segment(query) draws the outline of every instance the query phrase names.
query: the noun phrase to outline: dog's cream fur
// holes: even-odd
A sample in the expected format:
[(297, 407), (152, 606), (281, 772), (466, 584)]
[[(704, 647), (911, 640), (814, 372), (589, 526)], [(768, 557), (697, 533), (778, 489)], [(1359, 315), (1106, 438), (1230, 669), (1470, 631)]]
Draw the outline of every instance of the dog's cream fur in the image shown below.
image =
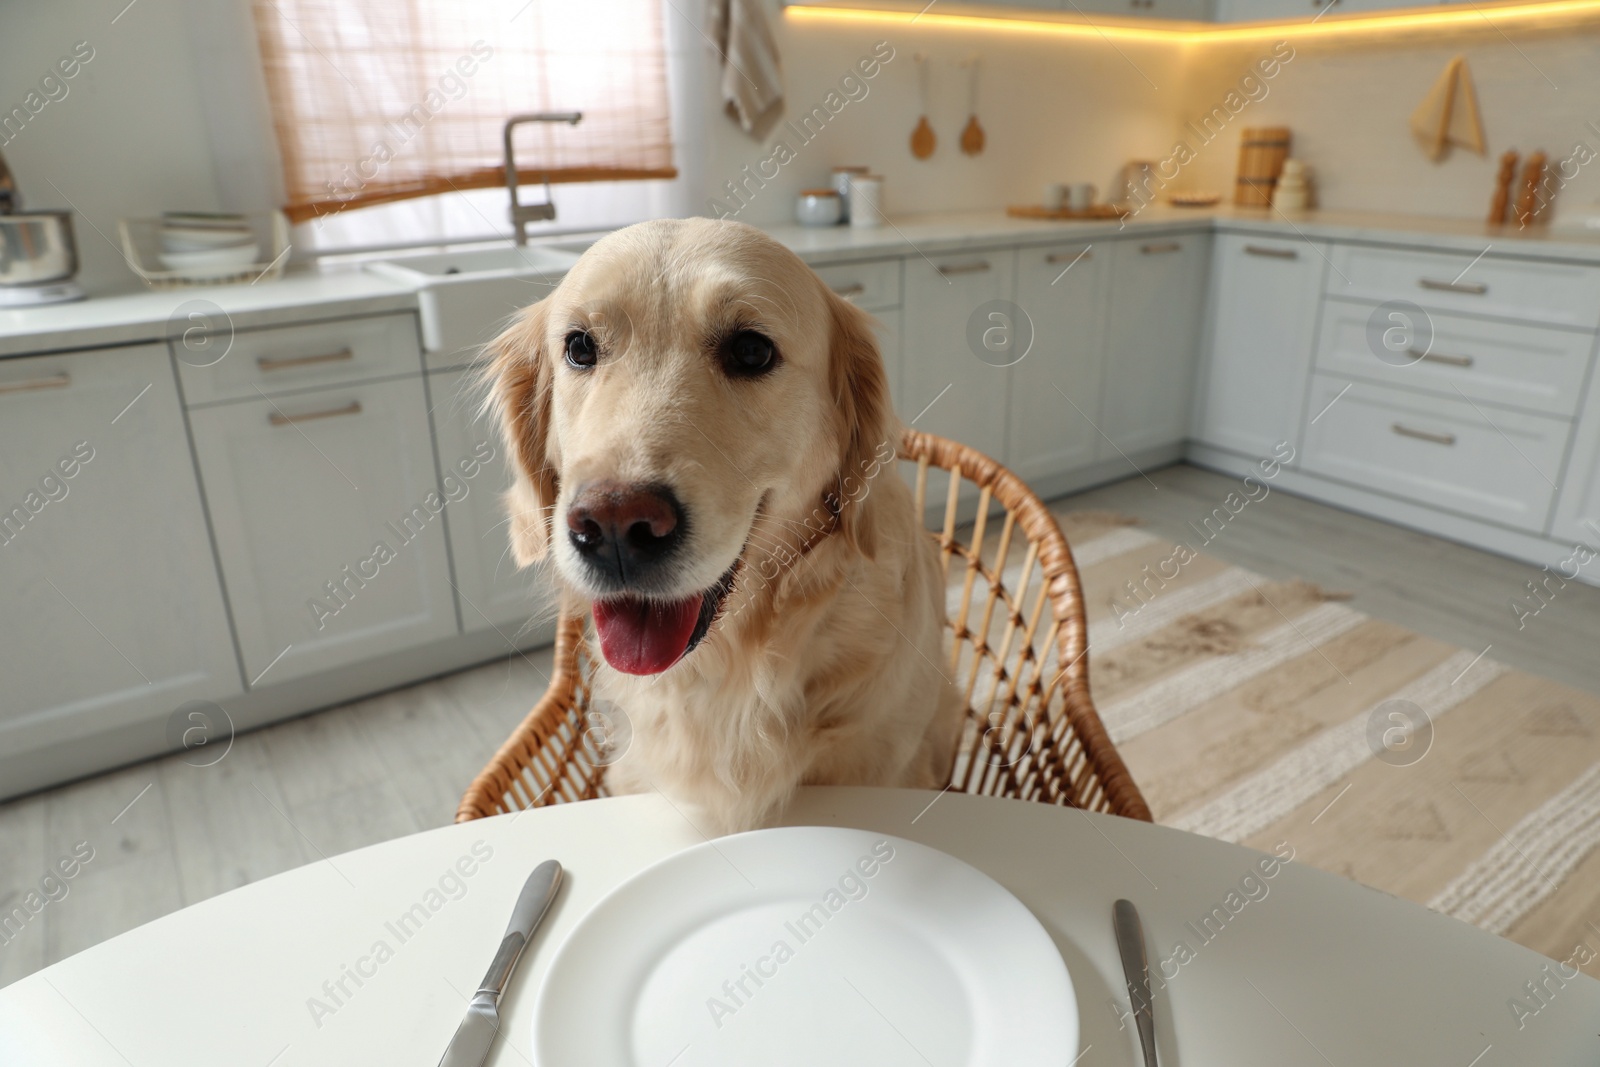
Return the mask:
[[(961, 720), (959, 695), (944, 675), (944, 590), (936, 555), (893, 458), (900, 433), (868, 316), (830, 291), (793, 253), (751, 226), (692, 219), (643, 222), (596, 242), (548, 298), (529, 308), (491, 345), (491, 393), (516, 470), (508, 501), (513, 552), (520, 566), (551, 560), (569, 610), (586, 610), (596, 593), (566, 535), (566, 510), (578, 485), (598, 479), (671, 486), (684, 504), (690, 531), (673, 574), (674, 596), (710, 588), (737, 558), (741, 566), (721, 616), (698, 647), (658, 676), (638, 677), (599, 666), (595, 688), (626, 712), (632, 743), (607, 773), (613, 792), (661, 791), (707, 834), (750, 829), (773, 817), (801, 783), (939, 787), (946, 781)], [(714, 353), (715, 337), (734, 327), (759, 329), (776, 344), (782, 365), (761, 379), (730, 379)], [(563, 359), (565, 337), (577, 328), (590, 331), (602, 346), (599, 366), (578, 372)], [(837, 522), (823, 501), (831, 493)]]

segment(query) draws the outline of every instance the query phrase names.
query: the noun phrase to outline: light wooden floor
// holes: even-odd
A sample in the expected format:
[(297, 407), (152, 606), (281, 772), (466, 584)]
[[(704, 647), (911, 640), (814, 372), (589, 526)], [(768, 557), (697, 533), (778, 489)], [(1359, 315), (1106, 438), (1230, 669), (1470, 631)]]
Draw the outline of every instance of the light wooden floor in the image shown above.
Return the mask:
[[(0, 917), (11, 910), (76, 843), (88, 842), (95, 854), (57, 899), (0, 949), (0, 985), (179, 907), (315, 859), (450, 822), (462, 789), (542, 692), (550, 666), (548, 650), (474, 669), (240, 736), (227, 756), (212, 767), (193, 767), (175, 758), (153, 761), (0, 806)], [(1520, 632), (1509, 604), (1535, 569), (1275, 492), (1234, 519), (1204, 551), (1274, 578), (1300, 577), (1353, 594), (1353, 608), (1475, 651), (1492, 645), (1489, 655), (1513, 666), (1597, 693), (1600, 685), (1600, 590), (1571, 584)], [(1137, 516), (1150, 531), (1199, 546), (1186, 524), (1204, 518), (1237, 484), (1231, 478), (1179, 465), (1066, 498), (1062, 509), (1105, 509)]]
[[(1537, 568), (1273, 490), (1263, 501), (1249, 504), (1202, 551), (1276, 579), (1302, 578), (1351, 595), (1354, 609), (1478, 653), (1490, 646), (1488, 656), (1513, 667), (1600, 694), (1600, 589), (1572, 581), (1520, 629), (1511, 602), (1528, 594), (1524, 583), (1543, 574)], [(1060, 504), (1073, 509), (1104, 509), (1138, 517), (1146, 529), (1202, 549), (1202, 540), (1188, 524), (1199, 524), (1230, 492), (1240, 489), (1239, 479), (1181, 464), (1068, 497)]]

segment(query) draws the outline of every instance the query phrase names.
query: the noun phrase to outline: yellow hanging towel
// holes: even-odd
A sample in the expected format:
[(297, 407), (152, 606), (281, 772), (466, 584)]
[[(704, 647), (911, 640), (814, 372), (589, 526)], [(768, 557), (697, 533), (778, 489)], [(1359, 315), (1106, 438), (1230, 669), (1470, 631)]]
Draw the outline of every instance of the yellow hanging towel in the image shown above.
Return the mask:
[(1469, 71), (1464, 56), (1457, 56), (1449, 62), (1441, 76), (1422, 103), (1413, 113), (1410, 120), (1411, 129), (1423, 151), (1432, 161), (1439, 162), (1452, 144), (1468, 149), (1482, 156), (1486, 150), (1480, 114)]

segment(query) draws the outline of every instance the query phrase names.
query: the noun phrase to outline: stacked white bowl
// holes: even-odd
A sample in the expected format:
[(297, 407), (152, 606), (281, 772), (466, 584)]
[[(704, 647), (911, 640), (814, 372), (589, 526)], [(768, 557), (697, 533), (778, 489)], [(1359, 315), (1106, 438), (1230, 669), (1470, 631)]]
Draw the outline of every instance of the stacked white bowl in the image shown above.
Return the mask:
[(218, 277), (242, 271), (258, 261), (261, 247), (249, 222), (242, 215), (181, 212), (163, 213), (160, 231), (161, 251), (159, 257), (163, 266), (192, 278)]

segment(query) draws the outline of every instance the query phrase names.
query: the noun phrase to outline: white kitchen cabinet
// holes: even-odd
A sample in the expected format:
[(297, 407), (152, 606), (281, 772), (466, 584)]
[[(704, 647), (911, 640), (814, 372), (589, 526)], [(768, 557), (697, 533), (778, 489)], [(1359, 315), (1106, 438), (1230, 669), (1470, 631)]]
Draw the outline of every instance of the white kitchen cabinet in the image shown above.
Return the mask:
[(1327, 253), (1324, 246), (1308, 242), (1234, 234), (1216, 236), (1211, 261), (1213, 315), (1201, 382), (1196, 440), (1253, 457), (1273, 455), (1280, 441), (1298, 447), (1305, 389), (1311, 365)]
[(1104, 298), (1112, 244), (1077, 242), (1039, 248), (1023, 248), (1018, 251), (1017, 303), (1033, 322), (1032, 350), (1013, 368), (1009, 421), (1008, 466), (1026, 481), (1036, 481), (1092, 464), (1101, 441), (1096, 426), (1104, 358)]
[(147, 722), (158, 739), (167, 716), (191, 700), (224, 700), (242, 688), (166, 345), (149, 344), (0, 361), (0, 589), (5, 611), (0, 614), (0, 756), (13, 757)]
[(873, 311), (874, 320), (874, 333), (885, 368), (886, 376), (888, 380), (893, 408), (903, 421), (912, 418), (917, 413), (905, 411), (904, 395), (902, 347), (902, 309), (897, 307)]
[(1123, 11), (1130, 15), (1152, 18), (1199, 22), (1211, 21), (1213, 15), (1212, 0), (1124, 0)]
[(1600, 374), (1591, 375), (1573, 435), (1570, 456), (1564, 476), (1559, 479), (1560, 488), (1550, 533), (1551, 538), (1570, 544), (1582, 543), (1600, 549)]
[(190, 412), (195, 447), (248, 682), (254, 689), (455, 635), (459, 625), (449, 575), (445, 525), (421, 375), (195, 409)]
[(1004, 462), (1006, 458), (1006, 413), (1012, 368), (998, 365), (1005, 357), (979, 358), (982, 344), (971, 339), (987, 330), (1014, 331), (1013, 283), (1015, 251), (1011, 248), (991, 248), (906, 260), (905, 273), (902, 409), (914, 428), (950, 438)]
[(917, 412), (906, 412), (903, 401), (901, 338), (902, 260), (890, 259), (815, 265), (814, 271), (833, 291), (871, 314), (875, 321), (874, 331), (887, 376), (894, 408), (903, 420), (910, 420)]
[[(1227, 23), (1293, 20), (1307, 20), (1320, 15), (1332, 0), (1217, 0), (1214, 15), (1214, 21)], [(1345, 8), (1345, 4), (1342, 0), (1334, 6), (1334, 14)]]
[(1059, 0), (1058, 10), (1070, 15), (1074, 14), (1088, 16), (1105, 14), (1130, 18), (1161, 19), (1203, 22), (1212, 20), (1213, 0)]
[(482, 411), (481, 390), (474, 385), (474, 371), (442, 371), (429, 376), (433, 420), (462, 627), (467, 632), (498, 628), (516, 648), (553, 639), (556, 605), (547, 565), (519, 571), (510, 553), (509, 524), (501, 497), (513, 480), (498, 430)]
[(1311, 407), (1323, 415), (1306, 429), (1301, 469), (1358, 487), (1531, 533), (1544, 531), (1570, 426), (1565, 420), (1506, 410), (1489, 411), (1464, 399), (1438, 397), (1316, 374), (1310, 392)]
[(1108, 335), (1100, 414), (1100, 459), (1110, 459), (1181, 442), (1187, 437), (1198, 343), (1205, 295), (1208, 235), (1184, 234), (1175, 236), (1122, 239), (1111, 246)]

